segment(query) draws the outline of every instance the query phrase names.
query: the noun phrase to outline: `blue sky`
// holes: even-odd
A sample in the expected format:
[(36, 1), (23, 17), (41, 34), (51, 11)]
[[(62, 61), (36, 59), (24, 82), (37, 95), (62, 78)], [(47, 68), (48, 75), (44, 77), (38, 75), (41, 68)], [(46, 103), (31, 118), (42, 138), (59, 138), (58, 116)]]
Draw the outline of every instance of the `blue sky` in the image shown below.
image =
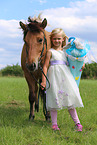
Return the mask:
[(4, 19), (9, 20), (14, 19), (18, 20), (23, 19), (27, 19), (29, 15), (30, 16), (31, 15), (32, 16), (39, 13), (39, 12), (44, 10), (47, 9), (62, 7), (69, 7), (70, 2), (74, 2), (79, 0), (71, 0), (73, 1), (69, 0), (15, 0), (17, 1), (9, 0), (4, 0), (2, 1), (0, 0), (0, 19)]
[(74, 36), (78, 38), (82, 41), (86, 40), (90, 43), (91, 47), (95, 54), (97, 53), (97, 1), (95, 0), (15, 0), (17, 1), (9, 0), (4, 0), (2, 1), (0, 0), (0, 69), (6, 66), (7, 65), (12, 65), (18, 63), (20, 64), (21, 54), (23, 43), (23, 38), (22, 31), (19, 27), (19, 22), (20, 20), (24, 22), (26, 21), (29, 16), (33, 17), (34, 15), (38, 16), (39, 13), (42, 12), (42, 18), (46, 17), (50, 26), (47, 27), (46, 30), (50, 31), (55, 28), (59, 27), (63, 28), (67, 36)]

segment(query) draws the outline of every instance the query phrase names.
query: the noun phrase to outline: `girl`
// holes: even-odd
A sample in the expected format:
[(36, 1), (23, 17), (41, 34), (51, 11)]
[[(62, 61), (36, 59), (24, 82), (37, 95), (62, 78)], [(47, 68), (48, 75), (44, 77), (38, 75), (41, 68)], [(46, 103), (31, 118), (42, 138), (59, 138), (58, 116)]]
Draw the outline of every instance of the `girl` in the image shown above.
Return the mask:
[[(77, 114), (75, 107), (83, 107), (83, 104), (80, 95), (78, 87), (71, 73), (69, 67), (65, 64), (67, 63), (66, 56), (66, 55), (62, 49), (63, 44), (62, 43), (66, 42), (66, 36), (63, 30), (59, 28), (55, 28), (51, 33), (51, 37), (52, 47), (47, 53), (47, 54), (44, 66), (43, 67), (44, 74), (47, 75), (50, 82), (50, 87), (46, 92), (46, 102), (47, 110), (51, 112), (52, 128), (54, 130), (59, 130), (57, 123), (57, 110), (63, 109), (64, 108), (68, 108), (68, 110), (77, 128), (77, 131), (82, 131), (82, 126), (78, 117)], [(46, 79), (43, 74), (42, 78), (42, 82), (41, 84), (42, 86), (47, 88), (48, 87), (46, 84)]]

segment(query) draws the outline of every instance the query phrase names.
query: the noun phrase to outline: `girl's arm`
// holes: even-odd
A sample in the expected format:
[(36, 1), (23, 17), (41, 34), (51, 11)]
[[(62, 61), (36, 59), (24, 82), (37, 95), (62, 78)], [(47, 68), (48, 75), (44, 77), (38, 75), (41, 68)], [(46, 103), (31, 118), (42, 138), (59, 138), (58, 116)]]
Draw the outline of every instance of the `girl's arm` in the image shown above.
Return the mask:
[[(43, 68), (43, 71), (45, 75), (47, 75), (47, 71), (49, 66), (49, 64), (51, 57), (51, 52), (49, 51), (48, 50), (45, 61)], [(42, 73), (42, 81), (41, 85), (44, 87), (46, 87), (46, 79), (44, 75)], [(43, 87), (42, 89), (44, 89)]]

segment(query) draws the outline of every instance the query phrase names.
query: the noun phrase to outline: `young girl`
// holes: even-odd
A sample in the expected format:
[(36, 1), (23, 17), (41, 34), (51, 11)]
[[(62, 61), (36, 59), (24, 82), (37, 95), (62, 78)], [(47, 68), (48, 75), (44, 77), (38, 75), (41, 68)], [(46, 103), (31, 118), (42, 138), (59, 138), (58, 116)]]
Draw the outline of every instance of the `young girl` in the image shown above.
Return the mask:
[[(66, 42), (66, 36), (63, 30), (59, 28), (55, 28), (51, 33), (51, 37), (52, 47), (47, 53), (47, 54), (44, 66), (43, 67), (44, 74), (47, 75), (50, 82), (50, 88), (46, 90), (46, 102), (47, 110), (51, 112), (52, 128), (54, 130), (59, 130), (57, 123), (57, 110), (63, 109), (64, 108), (68, 108), (68, 110), (77, 128), (77, 131), (82, 131), (82, 126), (78, 117), (77, 114), (75, 107), (83, 107), (83, 104), (80, 95), (78, 87), (76, 83), (72, 74), (71, 73), (69, 68), (66, 63), (67, 63), (66, 55), (62, 49), (62, 42), (63, 44), (65, 40)], [(43, 74), (42, 78), (42, 82), (41, 85), (48, 88), (47, 84), (46, 86), (46, 79)]]

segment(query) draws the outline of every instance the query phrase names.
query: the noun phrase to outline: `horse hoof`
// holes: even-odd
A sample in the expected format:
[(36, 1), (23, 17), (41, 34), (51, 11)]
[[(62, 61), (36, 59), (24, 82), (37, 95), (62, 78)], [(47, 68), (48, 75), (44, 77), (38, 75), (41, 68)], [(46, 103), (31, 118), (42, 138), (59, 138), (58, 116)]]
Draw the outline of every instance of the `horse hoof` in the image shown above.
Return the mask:
[(46, 120), (47, 122), (51, 122), (50, 117), (46, 116)]
[(36, 115), (29, 115), (29, 120), (34, 120), (35, 116)]
[(50, 118), (47, 118), (46, 120), (47, 122), (51, 122)]

